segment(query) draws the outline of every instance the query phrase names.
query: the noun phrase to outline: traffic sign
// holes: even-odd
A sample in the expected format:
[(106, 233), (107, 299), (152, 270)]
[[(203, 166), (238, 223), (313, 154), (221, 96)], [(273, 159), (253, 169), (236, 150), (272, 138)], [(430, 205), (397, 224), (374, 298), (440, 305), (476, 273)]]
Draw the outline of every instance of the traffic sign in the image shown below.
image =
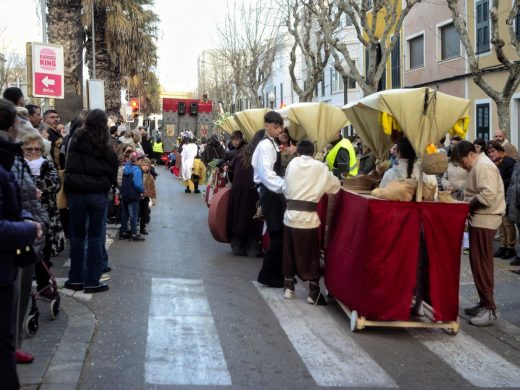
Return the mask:
[(31, 64), (28, 68), (28, 78), (32, 83), (27, 90), (31, 92), (33, 97), (64, 98), (64, 66), (63, 47), (59, 45), (55, 45), (44, 43), (32, 42), (27, 44), (27, 64)]

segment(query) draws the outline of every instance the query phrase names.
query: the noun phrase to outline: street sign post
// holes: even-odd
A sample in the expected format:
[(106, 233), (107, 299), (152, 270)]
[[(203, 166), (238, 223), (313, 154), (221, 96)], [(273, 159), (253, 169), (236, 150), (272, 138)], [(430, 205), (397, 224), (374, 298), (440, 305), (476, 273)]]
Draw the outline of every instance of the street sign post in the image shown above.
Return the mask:
[(28, 42), (26, 51), (27, 55), (28, 73), (28, 94), (33, 97), (53, 98), (64, 99), (64, 59), (62, 46), (36, 42)]

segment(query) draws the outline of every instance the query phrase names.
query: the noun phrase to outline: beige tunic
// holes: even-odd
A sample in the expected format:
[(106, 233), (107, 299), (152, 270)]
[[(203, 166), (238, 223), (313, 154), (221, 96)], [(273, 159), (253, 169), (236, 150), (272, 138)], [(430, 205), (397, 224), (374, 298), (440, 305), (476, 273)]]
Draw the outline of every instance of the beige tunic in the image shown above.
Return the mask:
[[(341, 187), (339, 180), (333, 175), (325, 164), (308, 156), (302, 156), (292, 159), (287, 168), (285, 179), (283, 186), (283, 191), (287, 199), (308, 201), (317, 203), (325, 193), (337, 193)], [(313, 212), (292, 210), (286, 210), (284, 216), (284, 225), (292, 228), (307, 229), (316, 228), (321, 224), (317, 212)]]
[(465, 189), (464, 200), (469, 202), (476, 197), (480, 203), (486, 206), (477, 210), (469, 220), (470, 226), (491, 229), (496, 229), (500, 226), (506, 207), (503, 182), (497, 167), (484, 153), (480, 153), (468, 173)]

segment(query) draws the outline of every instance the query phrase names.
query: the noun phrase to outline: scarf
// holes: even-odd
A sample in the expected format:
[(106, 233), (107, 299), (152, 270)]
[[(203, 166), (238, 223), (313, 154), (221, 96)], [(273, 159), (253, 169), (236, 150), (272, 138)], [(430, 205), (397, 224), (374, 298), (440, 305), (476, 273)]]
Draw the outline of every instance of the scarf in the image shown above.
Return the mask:
[(33, 176), (40, 176), (40, 172), (41, 168), (42, 165), (45, 160), (43, 157), (38, 158), (38, 159), (30, 161), (26, 159), (25, 160), (27, 163)]

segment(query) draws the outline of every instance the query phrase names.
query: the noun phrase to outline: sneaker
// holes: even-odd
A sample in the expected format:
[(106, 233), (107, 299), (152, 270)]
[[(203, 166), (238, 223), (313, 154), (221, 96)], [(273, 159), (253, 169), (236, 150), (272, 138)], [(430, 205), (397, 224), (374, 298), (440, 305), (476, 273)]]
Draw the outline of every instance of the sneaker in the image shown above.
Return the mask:
[(100, 278), (100, 281), (103, 282), (107, 281), (111, 279), (110, 275), (107, 273), (103, 273)]
[(284, 298), (287, 299), (293, 299), (295, 295), (295, 286), (294, 279), (287, 279), (287, 277), (284, 281)]
[(478, 304), (474, 306), (469, 308), (466, 308), (463, 310), (465, 314), (471, 317), (474, 317), (478, 315), (479, 313), (483, 308), (480, 304)]
[(463, 254), (465, 255), (469, 255), (470, 253), (470, 252), (469, 248), (464, 248), (463, 250)]
[(484, 326), (492, 324), (493, 322), (497, 320), (497, 315), (493, 313), (493, 310), (489, 309), (482, 308), (478, 314), (478, 315), (469, 320), (470, 324), (477, 326)]
[(145, 238), (144, 238), (139, 235), (135, 234), (130, 237), (130, 241), (145, 241)]
[(315, 305), (327, 305), (327, 302), (325, 298), (321, 293), (319, 283), (318, 281), (310, 281), (309, 284), (309, 294), (307, 300), (308, 303)]
[(15, 353), (15, 359), (17, 364), (28, 364), (33, 362), (34, 360), (34, 356), (31, 354), (20, 350), (16, 350)]
[(516, 256), (515, 259), (510, 262), (510, 265), (513, 266), (520, 266), (520, 257), (518, 256)]
[(499, 258), (500, 258), (505, 254), (508, 249), (507, 247), (500, 247), (494, 254), (493, 256)]

